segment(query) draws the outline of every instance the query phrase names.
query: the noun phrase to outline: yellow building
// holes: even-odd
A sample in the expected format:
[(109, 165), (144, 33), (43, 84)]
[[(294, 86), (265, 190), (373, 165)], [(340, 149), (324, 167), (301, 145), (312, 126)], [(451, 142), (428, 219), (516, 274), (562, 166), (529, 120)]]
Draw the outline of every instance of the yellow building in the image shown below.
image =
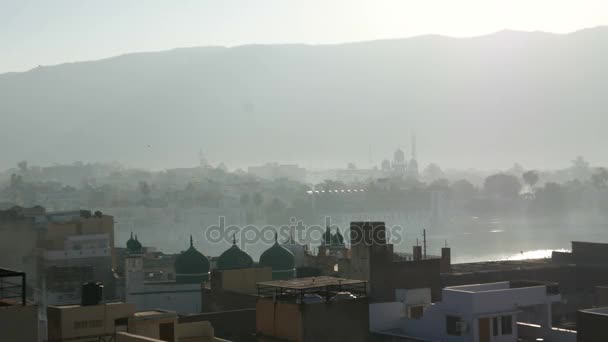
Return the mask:
[(106, 337), (111, 337), (117, 332), (128, 330), (129, 319), (135, 312), (135, 306), (132, 304), (117, 302), (112, 303), (104, 303), (96, 305), (71, 305), (47, 306), (48, 334), (48, 342), (71, 341), (87, 341), (92, 338)]
[(191, 342), (219, 342), (224, 340), (215, 338), (213, 328), (210, 323), (205, 321), (184, 323), (178, 323), (178, 315), (174, 312), (160, 309), (135, 312), (135, 305), (117, 302), (84, 306), (78, 305), (48, 306), (48, 342), (73, 341), (77, 342), (96, 341), (136, 342), (141, 341)]

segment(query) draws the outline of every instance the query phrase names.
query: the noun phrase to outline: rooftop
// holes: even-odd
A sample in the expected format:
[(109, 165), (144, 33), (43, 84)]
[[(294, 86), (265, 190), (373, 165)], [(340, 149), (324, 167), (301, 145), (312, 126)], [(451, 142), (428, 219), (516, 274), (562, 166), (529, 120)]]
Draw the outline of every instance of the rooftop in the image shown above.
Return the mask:
[(475, 293), (513, 289), (537, 287), (546, 287), (547, 294), (553, 295), (554, 294), (559, 294), (559, 287), (557, 283), (523, 280), (513, 280), (511, 281), (507, 281), (490, 283), (465, 285), (446, 287), (445, 290), (450, 291), (459, 291)]
[(335, 295), (339, 292), (349, 292), (358, 297), (365, 297), (367, 290), (367, 282), (359, 280), (322, 276), (320, 277), (312, 277), (287, 280), (277, 280), (257, 283), (258, 291), (258, 295), (264, 297), (273, 296), (277, 297), (280, 296), (284, 298), (291, 297), (303, 297), (307, 294), (317, 294), (327, 298)]
[(134, 313), (134, 318), (137, 320), (162, 319), (163, 318), (176, 318), (177, 314), (173, 311), (163, 310), (159, 309), (155, 309), (153, 310), (149, 310), (137, 312)]
[(324, 276), (315, 277), (301, 278), (287, 280), (279, 280), (263, 282), (258, 283), (259, 286), (264, 286), (277, 287), (287, 289), (292, 289), (296, 290), (303, 289), (308, 289), (329, 286), (347, 285), (356, 284), (367, 283), (364, 281)]
[(598, 308), (592, 308), (588, 309), (580, 310), (582, 312), (600, 315), (608, 315), (608, 307), (602, 307)]
[(477, 262), (473, 263), (451, 264), (452, 271), (451, 274), (475, 273), (480, 272), (492, 272), (516, 270), (553, 267), (560, 267), (560, 265), (554, 264), (551, 263), (551, 259), (529, 259), (525, 260), (515, 260), (493, 261)]
[[(71, 309), (80, 307), (83, 305), (79, 304), (67, 304), (63, 305), (48, 305), (48, 307), (63, 310)], [(126, 303), (119, 301), (115, 301), (117, 302), (100, 303), (96, 305), (105, 305), (109, 306), (116, 305), (122, 305)], [(89, 305), (92, 306), (96, 306), (94, 305)]]

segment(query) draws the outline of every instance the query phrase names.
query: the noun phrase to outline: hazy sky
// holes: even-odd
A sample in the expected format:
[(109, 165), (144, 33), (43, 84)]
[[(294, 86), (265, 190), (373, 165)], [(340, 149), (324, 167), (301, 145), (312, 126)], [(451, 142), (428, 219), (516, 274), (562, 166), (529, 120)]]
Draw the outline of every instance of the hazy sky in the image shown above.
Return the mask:
[(211, 45), (225, 45), (230, 46), (255, 43), (331, 43), (412, 36), (431, 33), (462, 37), (479, 35), (504, 29), (531, 30), (565, 33), (584, 28), (608, 24), (608, 1), (604, 0), (341, 0), (219, 0), (215, 1), (105, 0), (101, 1), (69, 0), (0, 0), (0, 72), (27, 70), (35, 66), (102, 58), (130, 52), (171, 49), (177, 47)]

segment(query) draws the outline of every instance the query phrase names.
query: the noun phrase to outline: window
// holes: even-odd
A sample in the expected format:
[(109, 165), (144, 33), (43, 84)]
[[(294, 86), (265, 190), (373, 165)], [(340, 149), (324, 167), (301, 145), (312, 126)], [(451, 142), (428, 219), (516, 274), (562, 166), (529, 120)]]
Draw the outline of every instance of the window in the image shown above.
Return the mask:
[(462, 334), (461, 328), (462, 324), (461, 322), (461, 318), (456, 316), (446, 316), (446, 331), (448, 335), (459, 336), (463, 335)]
[(504, 315), (506, 316), (501, 316), (501, 331), (502, 335), (511, 335), (512, 333), (512, 316), (510, 315)]
[(74, 329), (77, 330), (82, 329), (99, 328), (103, 326), (103, 321), (101, 320), (88, 320), (84, 321), (75, 321), (74, 324)]
[(423, 314), (424, 306), (420, 305), (421, 306), (414, 306), (410, 307), (410, 318), (413, 319), (419, 319), (423, 317)]
[(497, 317), (493, 317), (492, 320), (492, 332), (493, 336), (498, 336), (499, 332), (499, 326), (498, 322), (499, 318)]
[(128, 318), (126, 317), (124, 318), (119, 318), (114, 320), (115, 332), (127, 332), (128, 330)]

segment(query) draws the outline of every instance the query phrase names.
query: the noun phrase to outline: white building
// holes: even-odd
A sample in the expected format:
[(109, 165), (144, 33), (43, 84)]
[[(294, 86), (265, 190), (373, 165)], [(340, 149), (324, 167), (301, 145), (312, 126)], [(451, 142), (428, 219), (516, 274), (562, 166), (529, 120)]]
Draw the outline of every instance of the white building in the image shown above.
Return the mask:
[(442, 302), (430, 303), (430, 289), (397, 290), (396, 297), (398, 302), (370, 304), (370, 328), (373, 333), (391, 341), (403, 341), (414, 339), (425, 341), (472, 342), (516, 342), (520, 336), (545, 338), (545, 341), (576, 341), (576, 334), (552, 328), (551, 319), (551, 304), (562, 301), (557, 284), (546, 285), (541, 283), (525, 281), (518, 281), (448, 287), (442, 290)]

